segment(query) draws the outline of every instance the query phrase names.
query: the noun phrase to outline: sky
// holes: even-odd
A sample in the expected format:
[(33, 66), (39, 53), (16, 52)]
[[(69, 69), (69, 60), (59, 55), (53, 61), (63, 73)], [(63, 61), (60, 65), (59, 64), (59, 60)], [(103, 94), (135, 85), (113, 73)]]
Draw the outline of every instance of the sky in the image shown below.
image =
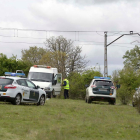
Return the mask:
[(21, 50), (28, 49), (30, 46), (45, 47), (44, 43), (46, 39), (53, 36), (57, 37), (61, 35), (67, 39), (71, 39), (74, 46), (80, 46), (82, 50), (81, 56), (86, 56), (86, 60), (88, 60), (87, 68), (94, 68), (94, 66), (97, 70), (100, 68), (102, 75), (104, 72), (104, 32), (107, 32), (107, 44), (113, 41), (122, 35), (125, 35), (107, 47), (107, 55), (108, 71), (108, 75), (111, 75), (114, 70), (121, 70), (123, 66), (124, 59), (122, 58), (126, 51), (133, 49), (137, 44), (139, 47), (140, 37), (138, 34), (130, 34), (130, 30), (134, 33), (140, 33), (139, 27), (140, 23), (140, 0), (75, 0), (0, 0), (0, 49), (1, 47), (0, 53), (6, 54), (8, 58), (15, 54), (19, 60), (21, 57)]

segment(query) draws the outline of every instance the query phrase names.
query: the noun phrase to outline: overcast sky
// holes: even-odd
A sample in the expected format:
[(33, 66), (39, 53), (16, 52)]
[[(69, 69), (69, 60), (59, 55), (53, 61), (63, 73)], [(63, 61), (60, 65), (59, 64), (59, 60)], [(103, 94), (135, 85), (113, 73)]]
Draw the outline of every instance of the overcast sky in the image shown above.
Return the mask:
[[(140, 23), (140, 0), (0, 0), (0, 43), (1, 49), (0, 53), (6, 54), (8, 58), (12, 56), (12, 54), (17, 55), (18, 58), (21, 58), (21, 50), (25, 49), (29, 49), (29, 46), (45, 47), (44, 43), (46, 39), (52, 36), (56, 37), (61, 35), (66, 38), (74, 41), (74, 45), (82, 46), (82, 55), (86, 55), (86, 59), (89, 60), (88, 67), (92, 67), (101, 68), (101, 72), (104, 73), (104, 32), (107, 31), (107, 44), (108, 44), (123, 34), (130, 34), (130, 30), (136, 33), (140, 33), (139, 27)], [(121, 38), (112, 44), (108, 46), (107, 59), (108, 57), (108, 74), (111, 75), (113, 70), (118, 70), (123, 68), (123, 60), (122, 58), (126, 51), (132, 49), (137, 45), (139, 45), (140, 39), (139, 35), (126, 35)], [(34, 29), (32, 30), (21, 30), (19, 29)], [(60, 31), (62, 32), (55, 32)]]

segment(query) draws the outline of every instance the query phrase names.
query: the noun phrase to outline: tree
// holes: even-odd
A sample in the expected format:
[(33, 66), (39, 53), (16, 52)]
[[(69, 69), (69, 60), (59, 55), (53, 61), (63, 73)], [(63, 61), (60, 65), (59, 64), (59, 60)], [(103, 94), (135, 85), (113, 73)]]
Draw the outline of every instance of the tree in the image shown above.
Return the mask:
[[(93, 76), (102, 76), (102, 75), (99, 71), (95, 71), (95, 70), (91, 68), (92, 69), (85, 70), (85, 71), (81, 73), (77, 72), (71, 72), (68, 77), (70, 86), (69, 94), (69, 98), (74, 99), (83, 99), (84, 101), (86, 93), (86, 89), (85, 85), (90, 84), (91, 80), (95, 77)], [(62, 91), (60, 97), (63, 97), (63, 93)]]
[(8, 65), (8, 60), (7, 56), (2, 53), (0, 53), (0, 75), (4, 75), (4, 72), (8, 71), (8, 67), (7, 69)]
[(1, 53), (0, 56), (0, 75), (4, 75), (5, 72), (16, 72), (16, 70), (23, 70), (27, 76), (30, 66), (28, 64), (21, 60), (17, 59), (17, 56), (13, 55), (11, 56), (13, 57), (7, 58), (7, 56)]
[(140, 81), (139, 78), (140, 80), (140, 75), (136, 75), (138, 74), (132, 69), (134, 68), (126, 67), (122, 69), (119, 73), (119, 82), (121, 85), (120, 89), (118, 89), (118, 96), (120, 100), (122, 103), (123, 104), (127, 104), (130, 100), (131, 99), (134, 92), (135, 92), (135, 88), (139, 86)]
[(123, 57), (124, 60), (125, 58), (124, 65), (128, 67), (128, 66), (134, 68), (132, 69), (136, 70), (140, 69), (140, 47), (136, 46), (135, 47), (135, 48), (130, 50), (129, 52), (129, 50), (127, 51), (126, 52), (124, 56)]
[(114, 70), (112, 73), (112, 74), (111, 78), (115, 86), (117, 86), (119, 83), (119, 76), (120, 78), (119, 74), (120, 70)]
[(21, 51), (22, 55), (22, 60), (29, 64), (34, 65), (35, 64), (39, 64), (39, 62), (44, 54), (46, 54), (46, 49), (40, 47), (34, 46), (35, 47), (30, 47), (29, 50), (25, 49)]
[[(61, 72), (63, 76), (67, 75), (69, 73), (77, 71), (78, 72), (82, 70), (86, 66), (87, 62), (85, 59), (85, 55), (83, 58), (81, 55), (82, 50), (79, 46), (75, 47), (73, 46), (73, 42), (70, 40), (68, 40), (62, 36), (60, 36), (56, 38), (54, 37), (52, 37), (46, 40), (45, 44), (47, 49), (47, 52), (51, 53), (48, 56), (47, 54), (42, 57), (42, 59), (46, 60), (45, 61), (45, 63), (51, 63), (50, 60), (52, 60), (52, 64), (50, 65), (54, 65), (58, 68), (59, 72)], [(48, 59), (45, 59), (43, 58), (47, 58)], [(42, 61), (42, 60), (40, 61), (41, 63)]]

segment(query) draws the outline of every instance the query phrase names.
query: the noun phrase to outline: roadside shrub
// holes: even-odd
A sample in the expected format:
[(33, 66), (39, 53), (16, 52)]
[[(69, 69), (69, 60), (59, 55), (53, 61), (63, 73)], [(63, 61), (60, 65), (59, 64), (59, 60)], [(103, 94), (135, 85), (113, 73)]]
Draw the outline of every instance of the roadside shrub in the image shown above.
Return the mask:
[(69, 78), (70, 87), (69, 96), (71, 99), (84, 99), (85, 95), (85, 85), (84, 80), (81, 74), (77, 73), (72, 73)]
[(139, 114), (140, 112), (140, 97), (136, 99), (136, 108)]
[(69, 96), (71, 99), (83, 99), (84, 101), (86, 93), (86, 89), (85, 85), (89, 84), (94, 77), (95, 76), (102, 76), (100, 72), (98, 71), (94, 71), (94, 69), (90, 69), (83, 72), (84, 73), (79, 73), (75, 72), (71, 73), (68, 78), (69, 78), (70, 87)]
[(117, 90), (117, 95), (119, 99), (122, 104), (127, 105), (130, 101), (130, 100), (132, 97), (132, 93), (131, 92), (126, 86), (122, 85), (120, 89)]

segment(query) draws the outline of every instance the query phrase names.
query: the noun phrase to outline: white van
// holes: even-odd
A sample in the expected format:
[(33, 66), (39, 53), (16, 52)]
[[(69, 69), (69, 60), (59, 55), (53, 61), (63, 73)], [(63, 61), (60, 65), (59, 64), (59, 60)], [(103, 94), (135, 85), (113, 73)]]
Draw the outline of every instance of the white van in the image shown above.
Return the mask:
[(54, 97), (59, 94), (60, 94), (61, 89), (62, 75), (63, 74), (58, 73), (58, 72), (57, 68), (51, 68), (51, 66), (37, 65), (35, 65), (31, 67), (28, 74), (28, 79), (29, 79), (36, 85), (40, 86), (40, 88), (45, 90), (47, 97), (52, 98), (50, 97)]

